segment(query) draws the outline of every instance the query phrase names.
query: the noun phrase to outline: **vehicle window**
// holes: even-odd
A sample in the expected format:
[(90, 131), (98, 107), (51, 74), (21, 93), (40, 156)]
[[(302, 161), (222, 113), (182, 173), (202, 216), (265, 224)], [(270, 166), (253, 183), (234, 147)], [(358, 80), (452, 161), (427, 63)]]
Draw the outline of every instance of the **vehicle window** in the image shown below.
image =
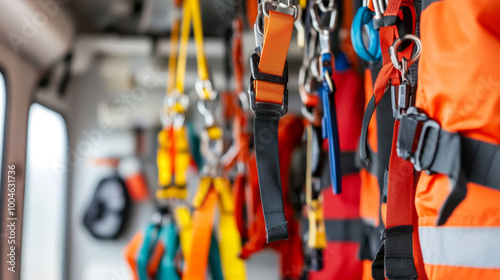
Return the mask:
[(38, 104), (33, 104), (30, 108), (29, 112), (27, 142), (26, 183), (23, 229), (22, 264), (21, 279), (51, 279), (58, 280), (63, 279), (65, 232), (67, 189), (67, 154), (68, 148), (67, 129), (63, 117), (58, 113)]

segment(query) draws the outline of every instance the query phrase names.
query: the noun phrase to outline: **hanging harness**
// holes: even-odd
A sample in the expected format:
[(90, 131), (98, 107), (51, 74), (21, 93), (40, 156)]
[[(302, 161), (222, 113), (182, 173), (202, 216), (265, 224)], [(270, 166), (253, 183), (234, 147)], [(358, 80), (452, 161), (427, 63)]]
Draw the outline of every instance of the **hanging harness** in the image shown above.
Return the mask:
[[(361, 158), (367, 163), (371, 162), (366, 142), (368, 125), (376, 106), (380, 101), (386, 90), (388, 85), (390, 86), (393, 108), (393, 114), (396, 119), (394, 126), (394, 134), (388, 173), (386, 173), (387, 186), (387, 207), (386, 226), (382, 238), (382, 242), (372, 267), (372, 275), (375, 280), (382, 279), (426, 279), (420, 249), (418, 237), (418, 222), (414, 204), (415, 186), (413, 167), (396, 156), (397, 151), (396, 142), (399, 129), (401, 114), (413, 104), (415, 100), (412, 87), (407, 77), (407, 68), (417, 60), (421, 48), (418, 38), (408, 34), (400, 37), (397, 24), (401, 14), (404, 22), (413, 22), (411, 30), (415, 30), (415, 12), (412, 1), (390, 1), (382, 17), (377, 9), (383, 6), (375, 5), (376, 14), (373, 25), (380, 28), (380, 42), (382, 51), (383, 65), (377, 78), (373, 95), (367, 107), (363, 122), (360, 149)], [(396, 51), (404, 39), (411, 42), (405, 46), (401, 52)], [(418, 47), (412, 56), (414, 46)]]
[[(279, 163), (278, 129), (279, 119), (287, 112), (288, 94), (286, 87), (288, 80), (288, 73), (286, 59), (293, 29), (293, 24), (298, 15), (296, 5), (280, 3), (275, 4), (267, 0), (259, 4), (259, 14), (255, 23), (255, 29), (257, 48), (250, 61), (251, 72), (249, 93), (251, 109), (255, 114), (254, 128), (255, 134), (255, 147), (261, 198), (265, 221), (268, 242), (286, 239), (288, 238), (287, 223), (284, 212)], [(264, 29), (262, 32), (262, 18), (264, 22)]]

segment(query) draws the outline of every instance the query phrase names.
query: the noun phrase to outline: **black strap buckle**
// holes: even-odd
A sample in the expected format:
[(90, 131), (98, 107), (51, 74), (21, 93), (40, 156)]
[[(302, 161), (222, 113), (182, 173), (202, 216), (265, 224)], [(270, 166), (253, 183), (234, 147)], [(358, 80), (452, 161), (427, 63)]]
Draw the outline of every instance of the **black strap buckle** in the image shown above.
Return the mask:
[(400, 120), (407, 109), (415, 106), (415, 96), (411, 85), (406, 79), (401, 85), (395, 86), (391, 86), (391, 103), (393, 111), (393, 117), (398, 120)]
[[(286, 114), (288, 110), (288, 92), (287, 88), (288, 78), (288, 64), (289, 63), (285, 62), (284, 70), (282, 76), (276, 76), (268, 74), (263, 73), (259, 71), (260, 56), (258, 53), (254, 53), (251, 57), (250, 62), (250, 67), (251, 71), (250, 80), (249, 90), (250, 104), (251, 109), (256, 113), (271, 114), (275, 115), (276, 113), (280, 117)], [(283, 100), (282, 104), (276, 104), (256, 101), (256, 93), (254, 85), (254, 80), (265, 81), (284, 85)]]
[(411, 161), (417, 171), (428, 170), (431, 165), (435, 155), (437, 148), (440, 130), (441, 130), (440, 125), (435, 121), (429, 118), (427, 114), (414, 107), (410, 107), (402, 116), (398, 134), (397, 147), (397, 155), (402, 158)]

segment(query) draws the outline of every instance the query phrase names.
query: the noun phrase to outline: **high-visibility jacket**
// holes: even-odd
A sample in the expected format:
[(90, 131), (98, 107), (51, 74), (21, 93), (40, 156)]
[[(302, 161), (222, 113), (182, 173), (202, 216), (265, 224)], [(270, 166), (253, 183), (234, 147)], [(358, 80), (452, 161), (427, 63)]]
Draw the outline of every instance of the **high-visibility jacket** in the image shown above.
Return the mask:
[[(440, 138), (434, 141), (438, 146), (437, 153), (446, 152), (460, 166), (467, 182), (462, 194), (463, 198), (442, 226), (436, 226), (438, 219), (447, 211), (443, 206), (451, 193), (452, 180), (445, 174), (429, 174), (422, 172), (416, 191), (416, 205), (419, 217), (420, 244), (426, 271), (430, 279), (500, 279), (500, 187), (498, 183), (500, 156), (500, 73), (498, 65), (500, 58), (500, 2), (488, 0), (437, 0), (423, 2), (421, 18), (421, 29), (422, 53), (420, 57), (416, 106), (421, 109), (440, 126)], [(453, 136), (460, 141), (458, 145), (448, 145), (439, 151), (443, 139), (441, 135)]]

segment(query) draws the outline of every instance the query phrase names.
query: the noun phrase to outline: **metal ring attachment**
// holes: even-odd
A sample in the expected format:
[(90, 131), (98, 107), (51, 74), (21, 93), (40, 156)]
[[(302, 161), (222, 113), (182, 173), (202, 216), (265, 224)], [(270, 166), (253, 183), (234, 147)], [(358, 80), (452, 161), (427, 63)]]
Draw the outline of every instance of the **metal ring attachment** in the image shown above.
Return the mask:
[(389, 49), (390, 58), (392, 63), (395, 68), (402, 72), (404, 72), (408, 69), (403, 69), (406, 67), (404, 67), (402, 62), (398, 61), (397, 50), (399, 46), (403, 41), (408, 40), (412, 41), (415, 43), (416, 49), (414, 53), (409, 61), (407, 61), (407, 65), (408, 67), (412, 65), (413, 63), (417, 61), (421, 53), (422, 48), (422, 44), (419, 38), (416, 36), (412, 34), (408, 34), (404, 36), (399, 38), (398, 38), (394, 41), (392, 45)]

